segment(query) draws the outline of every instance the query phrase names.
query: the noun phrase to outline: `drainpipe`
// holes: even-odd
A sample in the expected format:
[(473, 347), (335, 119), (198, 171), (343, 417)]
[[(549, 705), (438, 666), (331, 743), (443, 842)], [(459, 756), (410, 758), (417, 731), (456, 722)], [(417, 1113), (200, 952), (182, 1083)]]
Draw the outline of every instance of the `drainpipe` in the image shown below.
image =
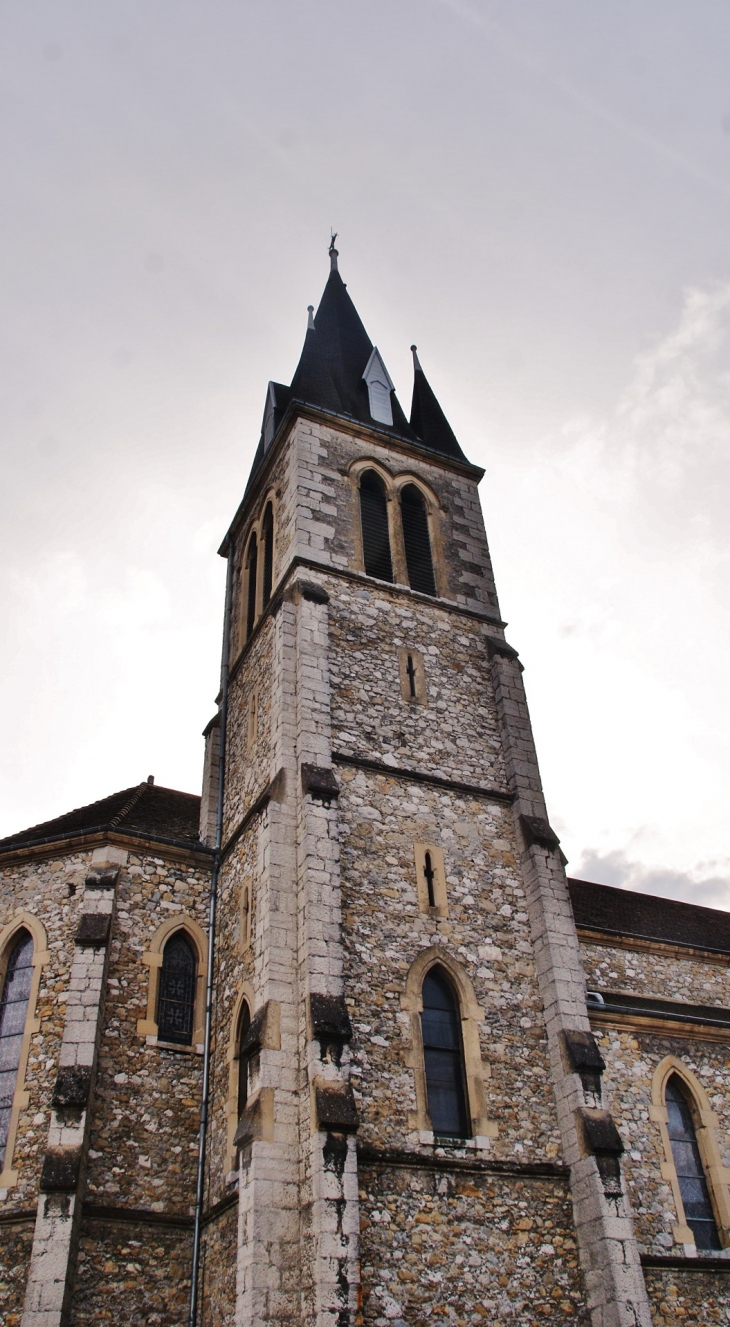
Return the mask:
[(198, 1313), (198, 1290), (205, 1178), (205, 1169), (210, 1081), (213, 994), (214, 982), (215, 933), (218, 885), (222, 844), (225, 772), (230, 626), (233, 582), (233, 548), (229, 545), (227, 551), (227, 569), (221, 671), (219, 780), (218, 784), (215, 849), (210, 892), (208, 934), (208, 960), (206, 993), (202, 1094), (198, 1151), (189, 1320), (190, 1327), (197, 1327)]

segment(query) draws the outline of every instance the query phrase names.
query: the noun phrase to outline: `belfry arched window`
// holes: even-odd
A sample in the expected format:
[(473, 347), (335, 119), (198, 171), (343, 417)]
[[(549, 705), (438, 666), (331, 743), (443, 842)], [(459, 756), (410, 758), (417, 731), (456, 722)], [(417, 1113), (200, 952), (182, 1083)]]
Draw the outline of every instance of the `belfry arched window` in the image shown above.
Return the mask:
[(415, 484), (408, 484), (401, 491), (401, 502), (402, 526), (409, 585), (412, 589), (432, 596), (436, 594), (435, 580), (426, 503), (422, 493)]
[(261, 535), (263, 547), (262, 603), (262, 608), (265, 608), (271, 598), (273, 571), (274, 532), (273, 511), (271, 503), (268, 503), (263, 518)]
[(28, 1008), (33, 971), (33, 939), (27, 930), (23, 929), (14, 937), (7, 961), (0, 1005), (0, 1168), (7, 1144), (13, 1100)]
[(241, 1009), (237, 1034), (238, 1077), (237, 1111), (239, 1120), (243, 1113), (248, 1099), (249, 1091), (249, 1058), (245, 1050), (245, 1040), (251, 1024), (251, 1018), (248, 1004), (244, 1001)]
[(721, 1245), (709, 1188), (698, 1143), (693, 1114), (693, 1105), (689, 1091), (676, 1073), (668, 1079), (665, 1091), (669, 1138), (687, 1225), (694, 1235), (697, 1248), (701, 1250), (719, 1250)]
[(366, 574), (392, 583), (393, 575), (386, 494), (384, 484), (374, 470), (365, 470), (360, 481), (360, 506), (363, 548), (363, 557)]
[(197, 968), (196, 955), (192, 944), (183, 930), (172, 933), (164, 948), (159, 988), (157, 1020), (159, 1040), (184, 1045), (191, 1045), (193, 1035)]
[(429, 1117), (435, 1134), (463, 1139), (469, 1136), (460, 1012), (458, 999), (444, 970), (436, 966), (430, 969), (424, 979), (422, 989), (422, 1035)]
[(258, 550), (256, 537), (253, 533), (249, 542), (246, 558), (246, 634), (247, 638), (251, 635), (256, 621), (257, 570), (258, 566)]

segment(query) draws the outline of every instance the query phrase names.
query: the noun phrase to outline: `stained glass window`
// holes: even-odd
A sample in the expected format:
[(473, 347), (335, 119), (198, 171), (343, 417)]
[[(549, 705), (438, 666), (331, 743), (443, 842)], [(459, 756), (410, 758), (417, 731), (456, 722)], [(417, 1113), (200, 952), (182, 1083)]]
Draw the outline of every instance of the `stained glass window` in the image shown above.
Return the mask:
[(196, 958), (191, 944), (184, 932), (178, 931), (169, 939), (164, 948), (159, 990), (158, 1011), (158, 1036), (160, 1040), (187, 1045), (191, 1045), (193, 1032), (196, 977)]
[(26, 1020), (33, 968), (33, 939), (27, 931), (22, 930), (18, 935), (9, 954), (0, 1004), (0, 1160), (2, 1160), (7, 1142), (13, 1100)]
[(668, 1116), (668, 1131), (687, 1224), (693, 1232), (697, 1248), (703, 1250), (719, 1250), (721, 1246), (708, 1186), (698, 1145), (691, 1107), (687, 1094), (678, 1076), (674, 1075), (670, 1078), (665, 1091), (665, 1100)]
[(469, 1137), (467, 1117), (462, 1044), (458, 1002), (447, 976), (438, 968), (432, 968), (425, 977), (422, 990), (422, 1028), (429, 1113), (434, 1132), (439, 1135), (460, 1138)]

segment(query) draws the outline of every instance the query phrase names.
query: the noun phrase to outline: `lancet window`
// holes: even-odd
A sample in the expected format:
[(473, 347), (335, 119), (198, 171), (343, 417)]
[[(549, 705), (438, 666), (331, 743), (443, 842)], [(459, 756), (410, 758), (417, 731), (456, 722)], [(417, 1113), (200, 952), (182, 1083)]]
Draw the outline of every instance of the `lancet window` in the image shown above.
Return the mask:
[(410, 588), (434, 597), (436, 589), (427, 510), (424, 496), (415, 484), (408, 484), (401, 491), (401, 514), (406, 563)]
[(262, 589), (262, 608), (266, 607), (271, 597), (273, 572), (273, 557), (274, 535), (273, 510), (270, 502), (266, 507), (262, 524), (263, 562)]
[(246, 611), (246, 637), (250, 636), (256, 621), (256, 602), (258, 559), (258, 548), (256, 536), (254, 533), (249, 542), (246, 560), (247, 590)]
[(360, 508), (363, 544), (363, 557), (366, 574), (385, 581), (393, 582), (393, 572), (390, 542), (387, 501), (384, 484), (374, 470), (365, 470), (360, 481)]
[(719, 1250), (721, 1245), (709, 1188), (702, 1161), (693, 1116), (693, 1107), (688, 1090), (675, 1073), (668, 1080), (665, 1091), (665, 1101), (668, 1118), (668, 1131), (686, 1222), (694, 1235), (697, 1248), (701, 1250)]
[(0, 1005), (0, 1165), (7, 1145), (13, 1099), (21, 1053), (33, 973), (33, 938), (24, 928), (16, 935), (8, 957)]
[(249, 1092), (249, 1056), (245, 1053), (244, 1046), (245, 1040), (250, 1027), (251, 1018), (248, 1004), (244, 1001), (241, 1010), (237, 1035), (238, 1059), (238, 1084), (237, 1107), (238, 1119), (242, 1115), (247, 1103)]
[(445, 1137), (464, 1138), (469, 1136), (460, 1012), (458, 999), (446, 974), (440, 967), (436, 966), (429, 970), (424, 979), (422, 989), (422, 1033), (428, 1106), (428, 1110), (434, 1133)]
[(193, 1036), (197, 966), (194, 948), (184, 931), (176, 931), (165, 944), (160, 978), (157, 1016), (159, 1040), (184, 1045), (191, 1045)]

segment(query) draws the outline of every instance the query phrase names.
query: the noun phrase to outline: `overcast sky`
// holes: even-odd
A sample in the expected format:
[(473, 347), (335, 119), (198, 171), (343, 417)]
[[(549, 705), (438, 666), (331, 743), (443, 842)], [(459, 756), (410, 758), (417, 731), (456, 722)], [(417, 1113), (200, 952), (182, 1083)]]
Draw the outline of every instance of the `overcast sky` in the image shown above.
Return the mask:
[(317, 303), (326, 278), (329, 226), (337, 228), (343, 276), (408, 408), (412, 342), (468, 456), (487, 470), (481, 489), (503, 611), (523, 663), (550, 813), (575, 875), (730, 908), (730, 594), (730, 80), (730, 8), (726, 0), (496, 0), (87, 0), (4, 6), (0, 29), (2, 185), (2, 625), (0, 834), (8, 834), (153, 775), (166, 786), (199, 791), (203, 727), (212, 713), (219, 665), (224, 565), (215, 552), (241, 495), (258, 435), (267, 379), (290, 380), (304, 336), (307, 303)]

